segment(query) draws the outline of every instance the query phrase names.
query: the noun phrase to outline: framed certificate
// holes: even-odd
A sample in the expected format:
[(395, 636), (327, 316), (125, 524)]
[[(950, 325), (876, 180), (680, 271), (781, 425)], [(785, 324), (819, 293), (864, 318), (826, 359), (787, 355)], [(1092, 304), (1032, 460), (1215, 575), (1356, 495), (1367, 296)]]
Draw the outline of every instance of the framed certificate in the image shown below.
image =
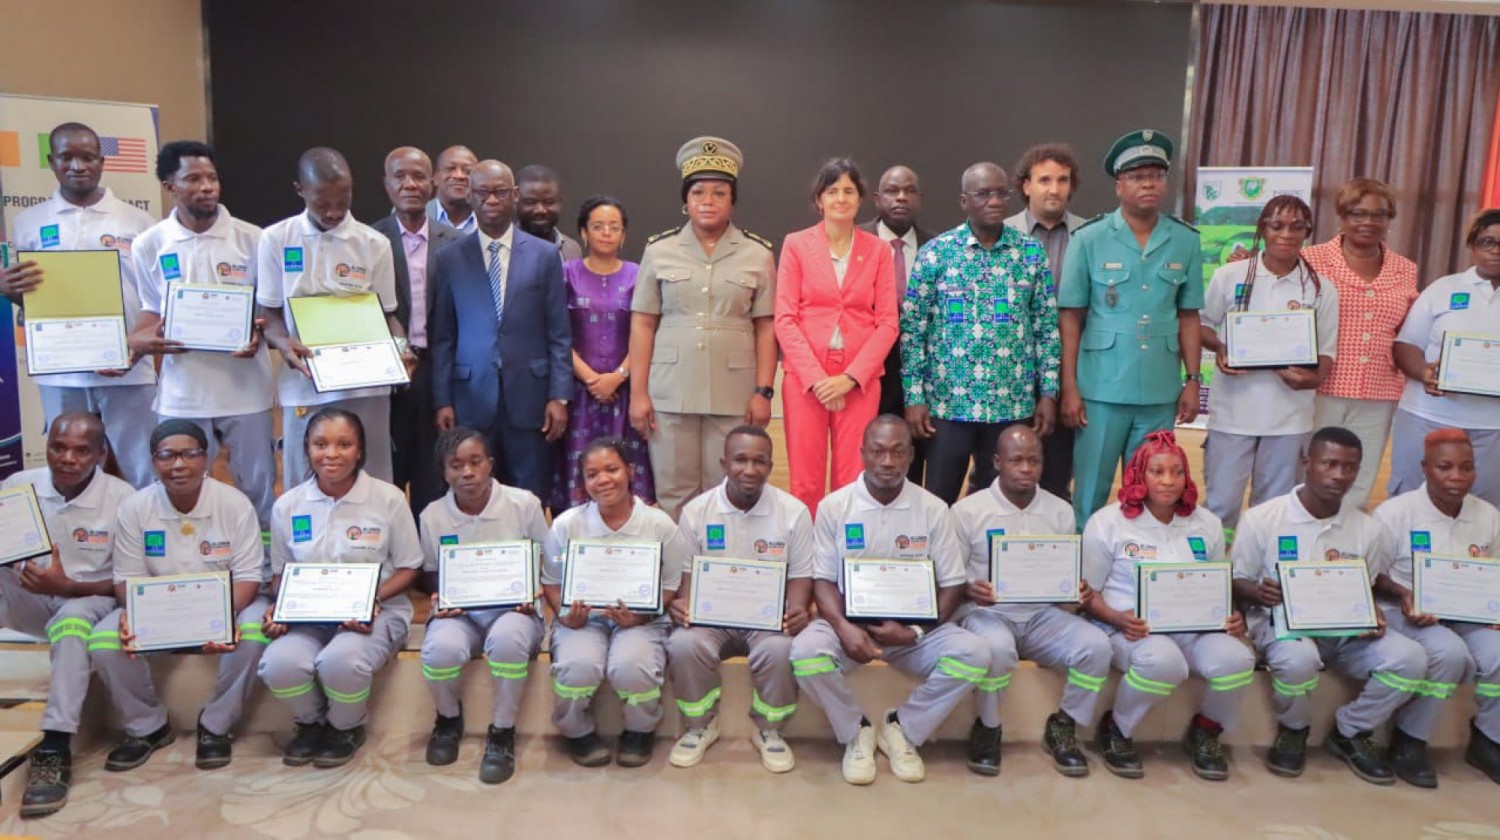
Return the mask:
[(1373, 630), (1377, 625), (1373, 594), (1366, 564), (1362, 559), (1320, 562), (1294, 562), (1278, 563), (1277, 570), (1282, 592), (1285, 627), (1293, 634), (1317, 632), (1323, 635), (1358, 635)]
[(1438, 364), (1438, 388), (1444, 391), (1489, 396), (1500, 396), (1500, 335), (1488, 335), (1469, 333), (1445, 332)]
[(878, 559), (846, 557), (843, 562), (843, 586), (845, 614), (849, 619), (918, 621), (936, 621), (938, 617), (935, 572), (931, 560)]
[(24, 296), (27, 372), (34, 375), (122, 368), (129, 359), (119, 253), (112, 249), (78, 251), (17, 251), (16, 262), (35, 261), (43, 272), (43, 282)]
[(990, 578), (998, 603), (1077, 603), (1081, 576), (1081, 558), (1080, 537), (1073, 535), (1040, 535), (1012, 536), (993, 534), (990, 539)]
[(470, 609), (514, 607), (534, 601), (538, 593), (537, 558), (534, 544), (530, 539), (490, 543), (449, 545), (440, 547), (439, 564), (439, 605), (441, 609)]
[(208, 643), (231, 644), (235, 641), (230, 573), (221, 571), (209, 573), (132, 578), (126, 580), (126, 611), (130, 631), (136, 636), (132, 650), (145, 651), (201, 647)]
[(359, 388), (405, 384), (410, 381), (393, 340), (336, 345), (311, 348), (313, 355), (307, 360), (316, 392), (320, 393)]
[(1152, 633), (1201, 632), (1221, 632), (1230, 613), (1232, 568), (1230, 563), (1198, 562), (1194, 563), (1140, 563), (1136, 564), (1137, 586), (1137, 616), (1146, 621)]
[(1299, 309), (1273, 312), (1229, 312), (1226, 317), (1225, 365), (1236, 369), (1299, 367), (1316, 367), (1318, 363), (1316, 323), (1313, 309)]
[(689, 606), (689, 622), (698, 625), (780, 632), (785, 611), (785, 595), (787, 576), (787, 564), (771, 561), (694, 556), (691, 565), (691, 586)]
[(358, 388), (408, 384), (409, 378), (389, 330), (385, 314), (376, 295), (369, 293), (346, 296), (290, 297), (286, 302), (300, 341), (312, 351), (308, 364), (315, 388), (319, 393)]
[(283, 569), (272, 620), (277, 623), (342, 623), (348, 621), (368, 622), (373, 618), (381, 570), (380, 563), (348, 563), (340, 564), (290, 563)]
[(1465, 556), (1450, 556), (1421, 553), (1413, 556), (1413, 595), (1417, 610), (1446, 620), (1486, 624), (1500, 624), (1500, 560)]
[(622, 603), (632, 611), (654, 613), (662, 610), (661, 575), (662, 571), (661, 544), (654, 542), (640, 543), (573, 539), (568, 544), (561, 600), (564, 607), (580, 601), (590, 607), (609, 607)]
[(0, 566), (50, 554), (52, 547), (43, 516), (34, 488), (30, 483), (0, 491)]
[(255, 287), (220, 284), (194, 284), (174, 282), (168, 284), (163, 331), (165, 339), (177, 341), (190, 350), (229, 352), (239, 351), (249, 343), (252, 335)]
[(41, 319), (27, 318), (25, 325), (27, 372), (33, 376), (57, 373), (82, 372), (123, 368), (129, 358), (124, 318), (108, 317)]

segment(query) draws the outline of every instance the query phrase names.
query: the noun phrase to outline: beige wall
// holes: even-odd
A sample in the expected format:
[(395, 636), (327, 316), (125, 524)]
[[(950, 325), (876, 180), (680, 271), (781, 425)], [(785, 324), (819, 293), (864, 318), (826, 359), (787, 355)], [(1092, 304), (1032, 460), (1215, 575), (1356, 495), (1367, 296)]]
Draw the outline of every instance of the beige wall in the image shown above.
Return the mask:
[(29, 0), (0, 0), (0, 24), (4, 45), (0, 50), (0, 92), (155, 104), (160, 107), (161, 140), (206, 138), (207, 128), (203, 31), (199, 0), (69, 0), (65, 3)]

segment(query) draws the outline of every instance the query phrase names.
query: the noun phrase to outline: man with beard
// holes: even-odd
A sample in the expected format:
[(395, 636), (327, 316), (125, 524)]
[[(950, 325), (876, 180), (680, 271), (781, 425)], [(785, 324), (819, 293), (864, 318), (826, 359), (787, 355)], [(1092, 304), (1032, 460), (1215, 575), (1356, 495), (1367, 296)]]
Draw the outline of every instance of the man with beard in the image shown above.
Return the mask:
[(527, 233), (555, 245), (563, 262), (583, 257), (580, 243), (557, 228), (563, 199), (558, 177), (555, 171), (543, 165), (531, 165), (522, 168), (515, 174), (519, 196), (517, 218), (520, 228)]

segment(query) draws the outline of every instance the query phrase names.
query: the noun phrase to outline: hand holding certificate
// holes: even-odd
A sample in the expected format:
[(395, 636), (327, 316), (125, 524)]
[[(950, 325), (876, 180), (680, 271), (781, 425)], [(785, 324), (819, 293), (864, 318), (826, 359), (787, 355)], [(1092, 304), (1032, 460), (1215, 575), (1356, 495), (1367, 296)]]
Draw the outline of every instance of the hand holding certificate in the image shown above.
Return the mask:
[(1447, 620), (1491, 625), (1500, 624), (1500, 560), (1489, 558), (1415, 554), (1413, 570), (1413, 597), (1417, 611)]
[(1063, 535), (1049, 536), (1009, 536), (994, 533), (990, 540), (990, 559), (991, 579), (997, 603), (1078, 603), (1081, 575), (1081, 558), (1080, 539), (1076, 536)]
[(287, 302), (300, 341), (313, 352), (307, 361), (316, 390), (320, 393), (357, 388), (408, 384), (410, 380), (398, 349), (392, 338), (377, 296), (366, 293), (346, 297), (324, 296), (289, 298)]
[(1320, 562), (1290, 562), (1278, 564), (1277, 569), (1283, 595), (1283, 605), (1278, 608), (1288, 635), (1343, 636), (1361, 635), (1377, 628), (1377, 618), (1367, 566), (1363, 560)]
[(179, 342), (185, 349), (236, 353), (251, 342), (255, 287), (231, 285), (197, 285), (175, 282), (169, 284), (163, 330), (164, 339)]
[(231, 578), (227, 572), (135, 578), (126, 580), (126, 617), (128, 629), (133, 638), (130, 650), (145, 651), (202, 647), (209, 644), (232, 645), (235, 641), (235, 629), (233, 620)]
[(1137, 586), (1137, 616), (1146, 621), (1152, 633), (1213, 632), (1224, 630), (1231, 614), (1231, 563), (1140, 563), (1136, 564)]
[(483, 544), (466, 544), (442, 546), (439, 561), (439, 605), (441, 609), (472, 609), (514, 607), (533, 602), (537, 596), (537, 562), (532, 540), (518, 540)]
[(372, 621), (377, 604), (376, 594), (380, 579), (381, 563), (320, 564), (312, 563), (290, 563), (283, 570), (272, 620), (277, 624), (367, 622)]
[(33, 485), (26, 484), (0, 492), (0, 566), (49, 554), (53, 549)]
[(1315, 315), (1311, 308), (1275, 312), (1231, 312), (1226, 315), (1225, 366), (1236, 369), (1275, 368), (1300, 366), (1317, 367), (1318, 361)]
[(609, 608), (622, 603), (631, 611), (654, 613), (662, 610), (661, 562), (661, 543), (636, 543), (574, 539), (568, 545), (562, 593), (562, 604), (569, 605), (578, 602), (592, 608)]
[(1500, 396), (1500, 335), (1487, 335), (1447, 332), (1444, 336), (1438, 367), (1437, 387), (1440, 391), (1489, 396)]
[(115, 250), (17, 252), (18, 261), (34, 261), (43, 273), (42, 283), (22, 297), (25, 315), (27, 370), (30, 375), (115, 369), (124, 368), (129, 360), (119, 254)]
[(936, 621), (938, 617), (935, 574), (932, 561), (858, 558), (845, 558), (843, 562), (843, 587), (845, 614), (848, 619), (915, 621)]
[(689, 623), (699, 625), (780, 632), (785, 606), (787, 567), (781, 562), (696, 556), (692, 561), (691, 595), (688, 609)]

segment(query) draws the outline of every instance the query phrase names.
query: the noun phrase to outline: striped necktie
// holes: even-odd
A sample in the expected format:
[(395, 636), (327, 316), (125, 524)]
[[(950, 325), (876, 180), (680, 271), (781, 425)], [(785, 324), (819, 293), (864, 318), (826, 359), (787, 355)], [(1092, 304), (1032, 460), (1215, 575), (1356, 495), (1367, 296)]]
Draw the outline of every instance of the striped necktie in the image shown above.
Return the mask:
[(488, 268), (488, 279), (494, 302), (494, 308), (498, 324), (502, 321), (504, 308), (502, 288), (502, 268), (500, 256), (501, 243), (497, 241), (491, 241), (488, 246), (489, 259)]

